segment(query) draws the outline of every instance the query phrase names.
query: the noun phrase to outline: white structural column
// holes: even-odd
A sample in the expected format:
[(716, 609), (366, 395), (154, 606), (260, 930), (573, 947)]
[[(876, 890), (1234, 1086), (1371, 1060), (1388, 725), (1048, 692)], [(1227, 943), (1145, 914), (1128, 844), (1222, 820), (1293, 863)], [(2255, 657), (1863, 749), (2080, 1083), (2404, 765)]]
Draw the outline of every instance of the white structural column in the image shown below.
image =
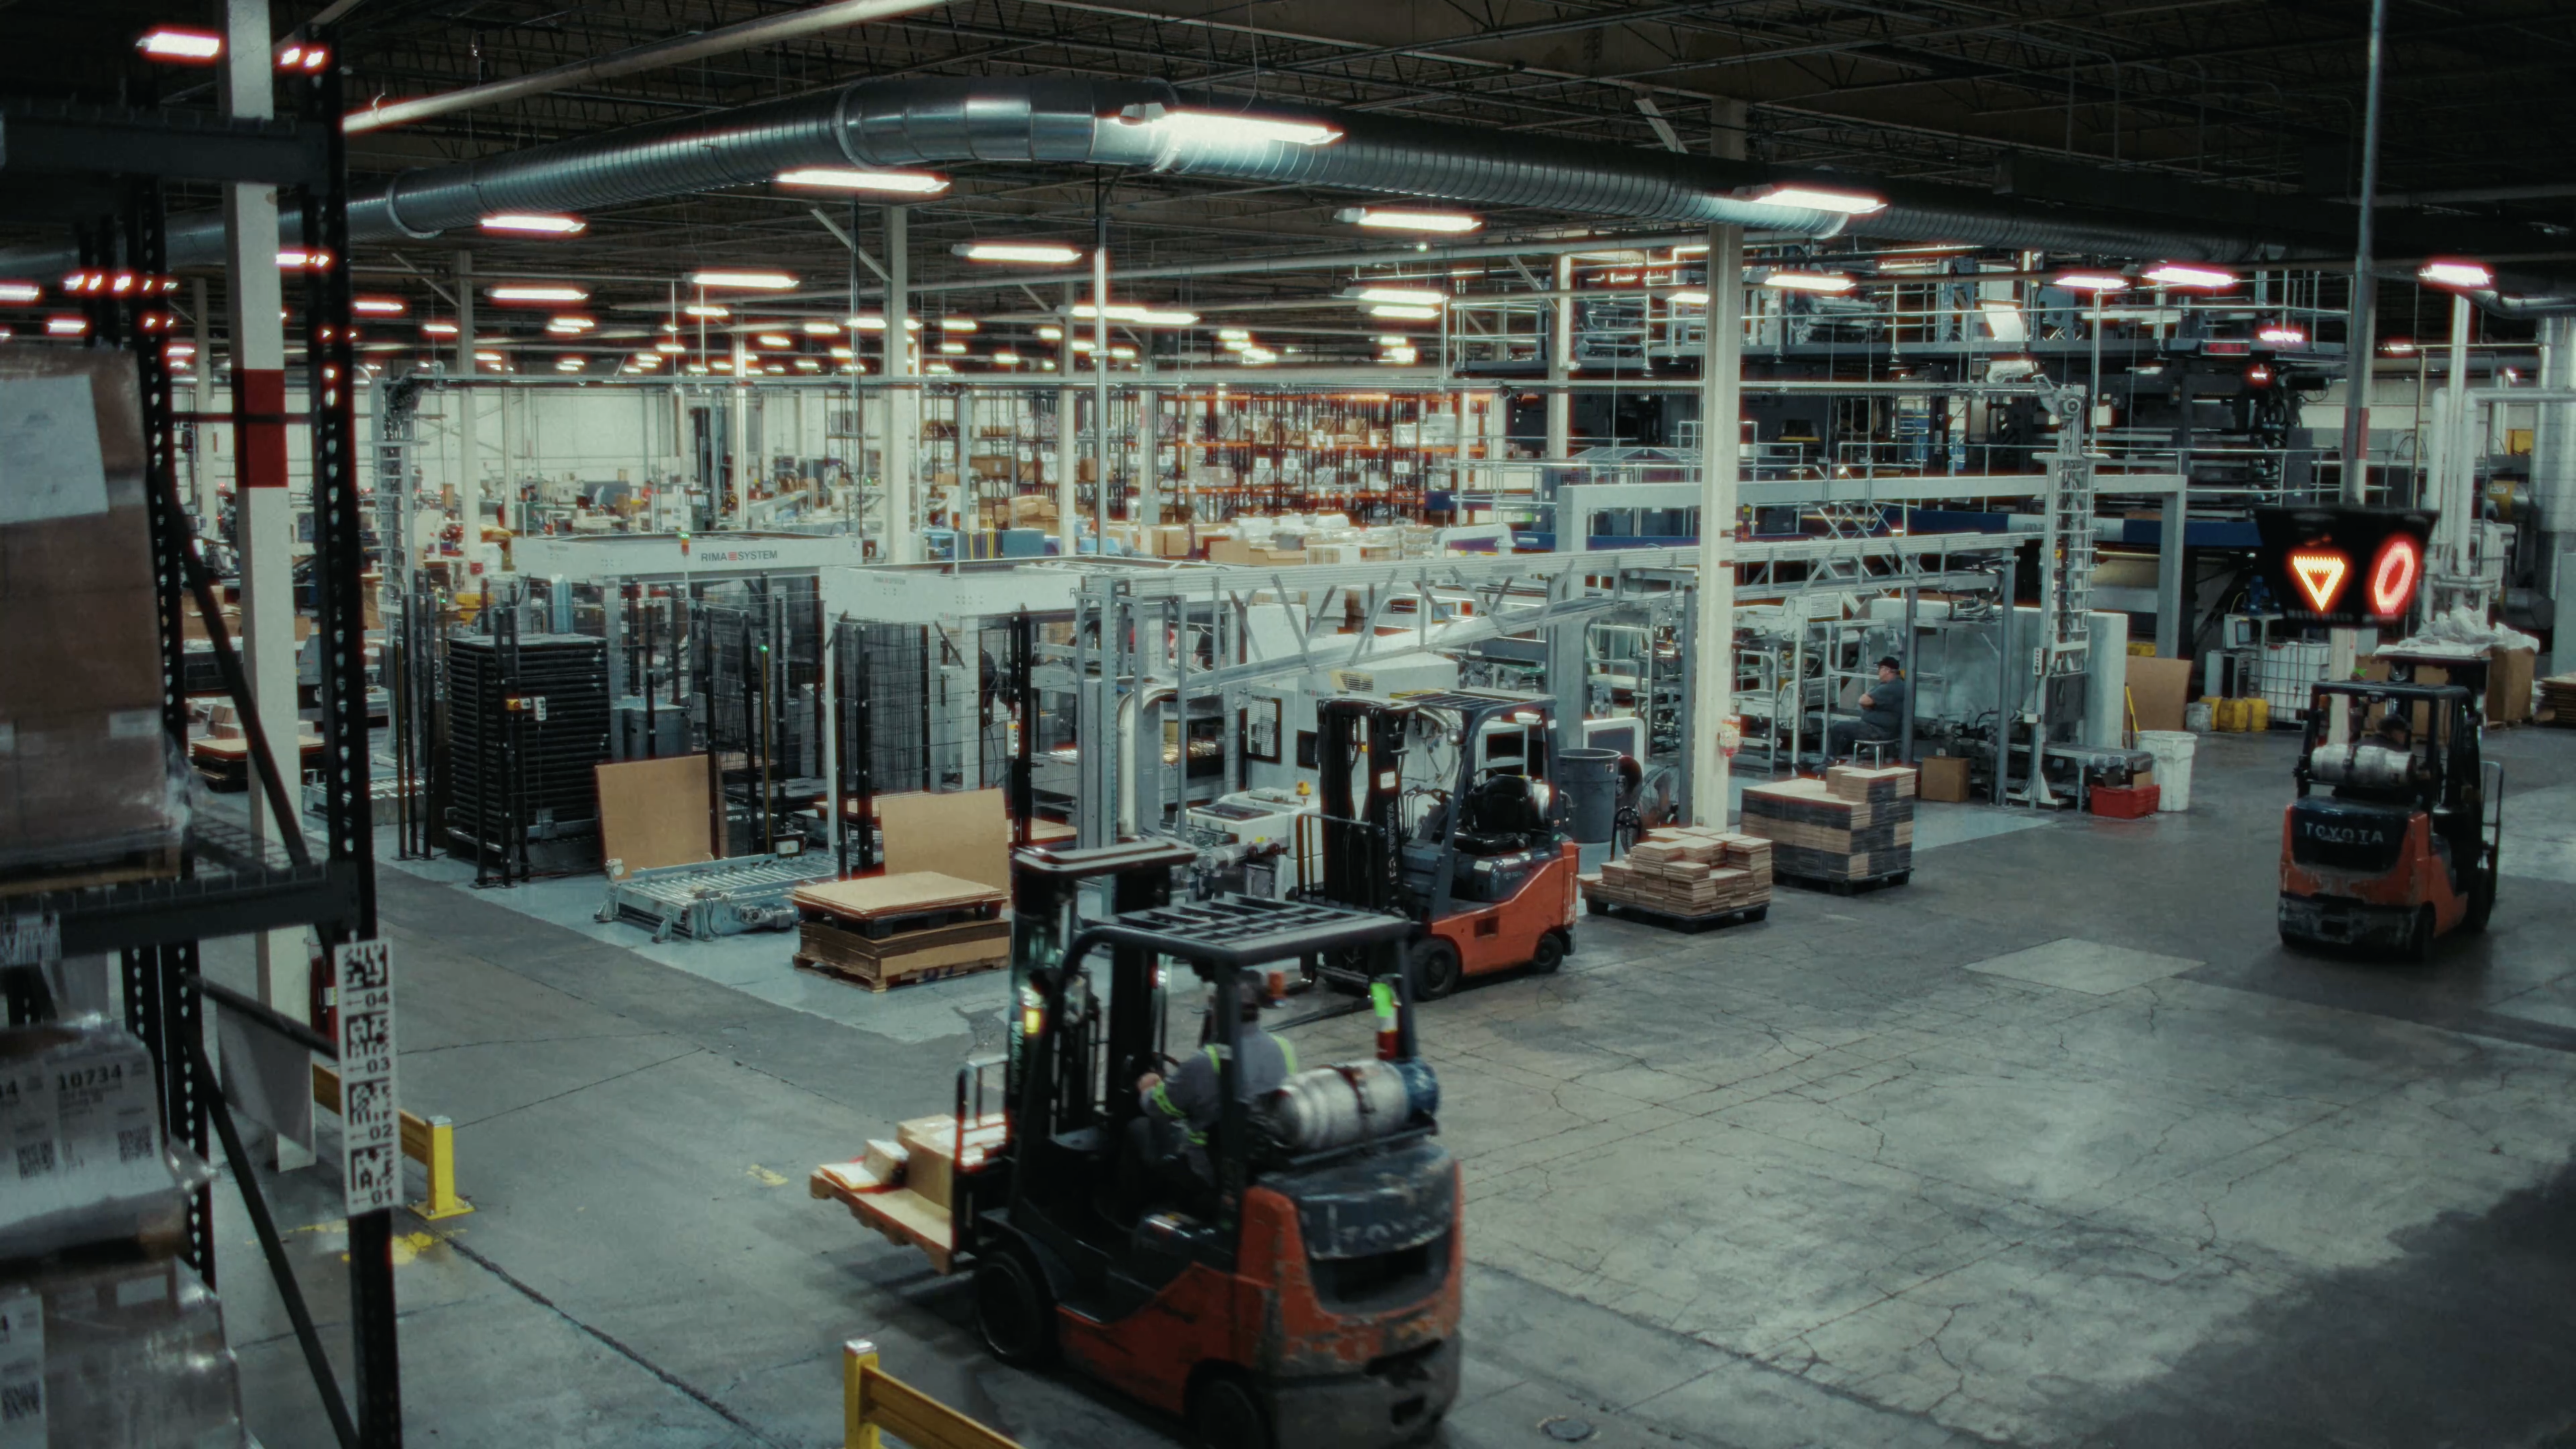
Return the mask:
[(194, 311), (193, 408), (199, 419), (193, 426), (195, 507), (202, 536), (214, 537), (220, 517), (220, 483), (211, 449), (212, 433), (206, 421), (213, 408), (214, 353), (212, 349), (209, 289), (205, 277), (192, 279), (192, 302)]
[[(273, 762), (290, 782), (300, 777), (300, 759), (292, 568), (295, 525), (288, 484), (285, 368), (277, 206), (274, 190), (258, 184), (232, 184), (225, 191), (228, 295), (242, 608), (243, 663)], [(221, 98), (229, 116), (262, 119), (275, 114), (268, 0), (227, 0)], [(310, 1019), (310, 968), (303, 928), (263, 932), (255, 942), (258, 983), (262, 1001), (298, 1021)], [(265, 840), (278, 830), (261, 791), (248, 795), (252, 833)], [(282, 1170), (311, 1164), (311, 1148), (279, 1137), (276, 1163)]]
[(1078, 293), (1076, 284), (1068, 281), (1064, 287), (1064, 312), (1058, 341), (1057, 376), (1056, 496), (1058, 509), (1059, 554), (1067, 559), (1077, 554), (1080, 526), (1076, 477), (1078, 466), (1078, 395), (1074, 387), (1076, 354), (1072, 347), (1075, 329), (1073, 309)]
[(523, 446), (520, 434), (524, 400), (516, 387), (505, 385), (498, 390), (501, 463), (497, 481), (496, 503), (505, 527), (515, 532), (524, 530), (528, 517), (520, 502), (519, 462)]
[(1701, 393), (1701, 441), (1700, 566), (1695, 600), (1691, 756), (1691, 818), (1696, 824), (1723, 827), (1728, 820), (1729, 762), (1722, 738), (1732, 714), (1735, 525), (1740, 467), (1743, 231), (1739, 226), (1720, 225), (1710, 228)]
[(2452, 297), (2448, 359), (2449, 378), (2444, 412), (2443, 445), (2436, 459), (2434, 507), (2439, 508), (2430, 579), (2456, 581), (2433, 591), (2433, 608), (2445, 609), (2458, 602), (2459, 583), (2469, 572), (2469, 541), (2476, 512), (2473, 463), (2478, 445), (2470, 436), (2479, 414), (2469, 400), (2468, 339), (2473, 317), (2468, 293), (2457, 290)]
[(1132, 446), (1132, 472), (1138, 491), (1136, 513), (1131, 521), (1141, 527), (1153, 527), (1162, 524), (1163, 496), (1157, 458), (1157, 439), (1160, 394), (1149, 388), (1139, 388), (1134, 399), (1134, 436)]
[(731, 336), (731, 383), (727, 391), (727, 423), (729, 468), (732, 478), (732, 506), (723, 513), (726, 526), (739, 528), (743, 524), (750, 499), (751, 459), (748, 441), (750, 414), (748, 373), (752, 365), (747, 337), (738, 331)]
[(1094, 344), (1091, 356), (1094, 380), (1092, 417), (1095, 502), (1095, 550), (1105, 556), (1111, 516), (1111, 491), (1112, 483), (1108, 375), (1110, 361), (1108, 275), (1105, 219), (1098, 227), (1098, 239), (1094, 248), (1092, 293)]
[(1547, 354), (1547, 379), (1553, 385), (1545, 400), (1545, 459), (1561, 462), (1570, 456), (1572, 392), (1563, 385), (1571, 379), (1575, 314), (1573, 294), (1574, 260), (1570, 252), (1556, 256), (1549, 313), (1551, 323)]
[(482, 465), (478, 435), (478, 417), (475, 296), (471, 252), (460, 250), (455, 259), (457, 315), (457, 396), (459, 463), (455, 487), (461, 530), (461, 554), (467, 577), (454, 581), (459, 595), (471, 591), (486, 558), (481, 526), (482, 500)]
[(908, 211), (899, 205), (885, 208), (889, 277), (888, 300), (884, 309), (886, 373), (889, 380), (885, 458), (887, 515), (884, 559), (899, 564), (917, 563), (921, 556), (917, 453), (920, 435), (920, 395), (917, 378), (916, 352), (910, 335), (911, 303), (909, 280)]

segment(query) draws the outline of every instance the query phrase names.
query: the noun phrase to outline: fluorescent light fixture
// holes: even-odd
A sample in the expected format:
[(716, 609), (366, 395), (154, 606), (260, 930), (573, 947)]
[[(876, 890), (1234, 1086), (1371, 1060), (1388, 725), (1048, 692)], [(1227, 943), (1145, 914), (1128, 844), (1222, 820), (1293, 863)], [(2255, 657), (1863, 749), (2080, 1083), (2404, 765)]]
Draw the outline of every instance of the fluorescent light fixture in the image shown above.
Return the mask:
[(654, 351), (661, 354), (678, 354), (687, 351), (685, 344), (674, 340), (664, 340), (655, 344)]
[(570, 372), (582, 370), (586, 365), (584, 359), (571, 355), (566, 355), (558, 359), (555, 365), (558, 371)]
[(944, 362), (933, 361), (927, 365), (926, 372), (935, 375), (948, 375), (953, 374), (954, 370), (952, 366)]
[(591, 317), (575, 314), (564, 314), (551, 318), (546, 326), (549, 332), (560, 334), (577, 334), (587, 332), (595, 328), (597, 322)]
[(2381, 351), (2386, 355), (2402, 357), (2414, 355), (2418, 350), (2415, 343), (2408, 339), (2391, 339), (2382, 344)]
[(1418, 356), (1416, 349), (1410, 347), (1387, 349), (1381, 357), (1380, 362), (1401, 365), (1414, 363)]
[(175, 27), (161, 26), (145, 34), (137, 40), (137, 50), (149, 59), (182, 63), (207, 63), (219, 58), (223, 49), (222, 37), (215, 33)]
[(459, 335), (459, 327), (456, 323), (440, 321), (425, 321), (420, 324), (420, 330), (426, 335), (438, 337), (453, 337)]
[(963, 342), (945, 341), (938, 346), (941, 354), (954, 356), (967, 354), (968, 344)]
[(43, 294), (41, 286), (29, 282), (9, 281), (0, 283), (0, 303), (31, 303), (41, 301)]
[(705, 364), (691, 363), (686, 366), (685, 371), (691, 375), (706, 375), (709, 369)]
[(795, 345), (792, 337), (784, 333), (767, 332), (756, 335), (755, 341), (761, 346), (773, 349), (786, 349)]
[(1466, 213), (1367, 207), (1342, 209), (1335, 214), (1338, 221), (1367, 228), (1428, 233), (1457, 234), (1475, 231), (1483, 225), (1481, 218)]
[(526, 213), (498, 213), (482, 216), (479, 221), (480, 228), (488, 232), (525, 235), (560, 236), (577, 236), (586, 230), (587, 222), (578, 217), (558, 214)]
[(845, 168), (800, 168), (781, 173), (774, 179), (779, 185), (846, 191), (914, 195), (931, 195), (945, 191), (951, 184), (948, 178), (933, 173)]
[(2237, 285), (2238, 277), (2230, 271), (2210, 266), (2167, 262), (2143, 272), (2144, 280), (2166, 287), (2217, 290)]
[(283, 70), (319, 71), (327, 65), (329, 56), (328, 48), (321, 45), (290, 41), (276, 52), (275, 63), (277, 68)]
[(1248, 338), (1226, 338), (1220, 340), (1219, 346), (1225, 350), (1239, 352), (1245, 350), (1253, 345)]
[(2127, 278), (2118, 274), (2077, 272), (2060, 275), (2053, 279), (2053, 285), (2065, 290), (2091, 292), (2097, 294), (2125, 290), (2130, 284)]
[(979, 330), (979, 323), (974, 318), (959, 316), (946, 316), (941, 319), (939, 324), (942, 331), (972, 333)]
[(321, 269), (329, 266), (332, 257), (328, 251), (291, 248), (276, 252), (276, 265), (282, 269)]
[(1362, 286), (1346, 292), (1346, 296), (1365, 302), (1437, 307), (1445, 298), (1445, 293), (1427, 289), (1384, 286)]
[(952, 247), (952, 254), (971, 261), (1057, 265), (1069, 264), (1083, 259), (1084, 253), (1080, 248), (1059, 244), (987, 242), (960, 243)]
[(1247, 329), (1233, 328), (1223, 328), (1218, 330), (1217, 335), (1221, 341), (1249, 341), (1252, 335)]
[(845, 361), (853, 359), (855, 355), (852, 349), (846, 346), (835, 345), (828, 349), (829, 356), (835, 360)]
[(991, 359), (996, 365), (1005, 366), (1017, 366), (1021, 361), (1021, 356), (1014, 351), (1005, 349), (994, 353)]
[(2483, 290), (2493, 287), (2494, 278), (2490, 268), (2474, 261), (2438, 258), (2427, 261), (2418, 271), (2419, 280), (2431, 285), (2462, 290)]
[(802, 323), (802, 331), (809, 335), (824, 336), (838, 335), (842, 329), (837, 325), (828, 321), (813, 320)]
[(2257, 337), (2261, 341), (2278, 345), (2301, 345), (2308, 340), (2303, 330), (2284, 324), (2266, 324), (2258, 329)]
[(1843, 293), (1853, 289), (1855, 282), (1852, 277), (1840, 273), (1773, 272), (1764, 279), (1763, 285), (1775, 289), (1816, 293)]
[(1377, 318), (1403, 320), (1433, 320), (1441, 316), (1441, 309), (1435, 306), (1420, 306), (1389, 304), (1382, 304), (1369, 307), (1369, 315)]
[(1096, 343), (1091, 339), (1084, 337), (1075, 337), (1071, 343), (1071, 350), (1076, 353), (1087, 353), (1095, 350)]
[[(1197, 313), (1177, 310), (1159, 310), (1138, 305), (1111, 303), (1107, 309), (1107, 317), (1112, 321), (1150, 327), (1155, 326), (1185, 327), (1193, 325), (1199, 320)], [(1076, 304), (1071, 310), (1072, 316), (1087, 320), (1095, 318), (1098, 312), (1091, 304)]]
[(798, 280), (791, 275), (778, 272), (717, 270), (692, 272), (686, 279), (689, 284), (701, 288), (780, 291), (794, 290)]
[(173, 359), (193, 357), (196, 350), (192, 342), (172, 342), (165, 345), (165, 357)]
[(477, 351), (472, 354), (476, 361), (488, 363), (497, 363), (504, 360), (501, 353), (494, 351)]
[(1709, 300), (1709, 295), (1705, 290), (1685, 289), (1668, 293), (1668, 302), (1678, 306), (1706, 306)]
[(578, 303), (586, 301), (589, 295), (586, 289), (561, 285), (521, 285), (498, 285), (487, 289), (487, 297), (496, 302), (531, 304)]
[(1850, 216), (1870, 215), (1885, 209), (1887, 202), (1876, 196), (1812, 185), (1792, 183), (1773, 186), (1744, 199), (1758, 205), (1824, 211)]
[[(353, 311), (359, 314), (384, 316), (401, 315), (407, 311), (407, 304), (403, 299), (391, 297), (360, 297), (352, 300), (351, 306)], [(0, 299), (5, 299), (5, 288), (0, 288)]]
[(801, 357), (794, 360), (794, 366), (798, 371), (807, 372), (818, 372), (821, 368), (821, 362), (811, 358)]
[(1049, 325), (1037, 327), (1037, 335), (1041, 340), (1054, 341), (1061, 341), (1064, 335), (1062, 327)]
[(1125, 345), (1113, 345), (1110, 349), (1110, 354), (1113, 359), (1122, 360), (1131, 360), (1136, 357), (1136, 350), (1133, 346)]
[(1414, 339), (1408, 334), (1389, 333), (1376, 335), (1375, 340), (1378, 345), (1389, 348), (1410, 346)]
[(1247, 365), (1266, 365), (1277, 361), (1277, 353), (1265, 348), (1252, 347), (1242, 350), (1238, 355), (1239, 361)]
[(1342, 138), (1341, 130), (1323, 123), (1224, 112), (1166, 108), (1156, 102), (1126, 107), (1116, 118), (1120, 123), (1150, 128), (1178, 142), (1209, 145), (1325, 145)]
[(713, 320), (722, 320), (730, 317), (730, 310), (722, 305), (700, 303), (683, 306), (684, 315), (694, 318)]

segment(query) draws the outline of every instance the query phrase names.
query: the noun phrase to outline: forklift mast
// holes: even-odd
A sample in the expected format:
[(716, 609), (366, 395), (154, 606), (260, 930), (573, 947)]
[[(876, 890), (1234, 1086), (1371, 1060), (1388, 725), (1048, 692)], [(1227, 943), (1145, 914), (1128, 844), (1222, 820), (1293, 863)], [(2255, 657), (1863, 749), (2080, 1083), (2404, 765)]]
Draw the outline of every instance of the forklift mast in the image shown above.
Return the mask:
[[(1319, 828), (1322, 834), (1323, 898), (1357, 909), (1384, 912), (1410, 907), (1403, 897), (1401, 862), (1402, 759), (1412, 708), (1364, 698), (1337, 698), (1320, 702), (1317, 759), (1321, 779)], [(1359, 790), (1354, 791), (1354, 779), (1365, 767)]]
[[(1135, 842), (1086, 850), (1023, 847), (1012, 854), (1011, 988), (1005, 1091), (1006, 1112), (1016, 1111), (1027, 1089), (1028, 1050), (1022, 1027), (1025, 1007), (1057, 989), (1052, 975), (1061, 970), (1065, 951), (1081, 924), (1081, 896), (1087, 883), (1108, 878), (1111, 913), (1140, 911), (1168, 904), (1173, 871), (1197, 858), (1191, 846), (1170, 842)], [(1113, 985), (1106, 1043), (1112, 1072), (1124, 1070), (1127, 1058), (1151, 1051), (1162, 1016), (1162, 995), (1155, 987), (1156, 963), (1151, 954), (1123, 943), (1111, 951)], [(1112, 1094), (1113, 1127), (1121, 1128), (1133, 1109), (1132, 1099), (1122, 1107)]]

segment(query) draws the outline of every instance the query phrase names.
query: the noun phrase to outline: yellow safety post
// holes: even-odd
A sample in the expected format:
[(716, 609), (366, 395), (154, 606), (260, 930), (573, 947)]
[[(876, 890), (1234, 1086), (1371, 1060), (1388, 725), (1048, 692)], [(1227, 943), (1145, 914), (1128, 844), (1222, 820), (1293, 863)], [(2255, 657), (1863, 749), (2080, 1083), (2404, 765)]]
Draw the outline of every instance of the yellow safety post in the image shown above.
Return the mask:
[(844, 1346), (845, 1449), (884, 1449), (888, 1434), (915, 1449), (1020, 1449), (1016, 1441), (972, 1419), (882, 1371), (876, 1347), (868, 1340), (848, 1340)]
[[(399, 1114), (401, 1147), (405, 1156), (425, 1166), (430, 1190), (427, 1200), (412, 1205), (412, 1211), (421, 1218), (432, 1221), (470, 1214), (476, 1209), (457, 1190), (454, 1164), (453, 1123), (444, 1116), (425, 1118), (403, 1110)], [(340, 1078), (335, 1069), (317, 1062), (312, 1067), (315, 1102), (335, 1114), (340, 1111)]]

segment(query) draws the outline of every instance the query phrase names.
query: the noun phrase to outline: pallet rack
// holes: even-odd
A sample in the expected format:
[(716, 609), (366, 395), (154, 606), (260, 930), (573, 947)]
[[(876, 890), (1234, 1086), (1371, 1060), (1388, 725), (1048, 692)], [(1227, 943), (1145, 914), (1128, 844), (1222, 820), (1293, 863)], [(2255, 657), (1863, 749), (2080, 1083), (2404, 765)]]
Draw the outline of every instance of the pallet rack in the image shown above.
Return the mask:
[[(191, 825), (172, 878), (24, 894), (11, 902), (20, 935), (58, 943), (62, 955), (120, 953), (128, 1024), (151, 1053), (166, 1138), (204, 1157), (219, 1140), (337, 1441), (345, 1449), (395, 1449), (402, 1437), (389, 1209), (353, 1214), (347, 1225), (354, 1404), (344, 1397), (203, 1044), (205, 1002), (333, 1060), (337, 1045), (308, 1024), (201, 978), (198, 942), (215, 937), (310, 925), (329, 947), (377, 936), (369, 804), (361, 506), (358, 477), (340, 77), (331, 69), (288, 80), (298, 110), (294, 119), (225, 119), (174, 108), (89, 106), (0, 98), (8, 143), (0, 183), (17, 217), (63, 226), (76, 237), (83, 266), (147, 283), (83, 294), (93, 344), (131, 351), (140, 377), (150, 532), (161, 636), (164, 732), (184, 743), (187, 727), (184, 615), (191, 600), (202, 614), (225, 689), (239, 711), (277, 838), (264, 842), (200, 818)], [(322, 839), (310, 842), (272, 742), (295, 737), (295, 719), (261, 721), (178, 494), (179, 419), (163, 347), (168, 335), (165, 187), (185, 180), (276, 185), (282, 212), (300, 213), (302, 246), (327, 260), (304, 273), (306, 415), (235, 413), (239, 420), (309, 428), (316, 553), (313, 589), (321, 639)], [(211, 1288), (218, 1277), (210, 1183), (192, 1193), (179, 1255)], [(46, 1007), (12, 985), (12, 1019), (25, 1020)]]

